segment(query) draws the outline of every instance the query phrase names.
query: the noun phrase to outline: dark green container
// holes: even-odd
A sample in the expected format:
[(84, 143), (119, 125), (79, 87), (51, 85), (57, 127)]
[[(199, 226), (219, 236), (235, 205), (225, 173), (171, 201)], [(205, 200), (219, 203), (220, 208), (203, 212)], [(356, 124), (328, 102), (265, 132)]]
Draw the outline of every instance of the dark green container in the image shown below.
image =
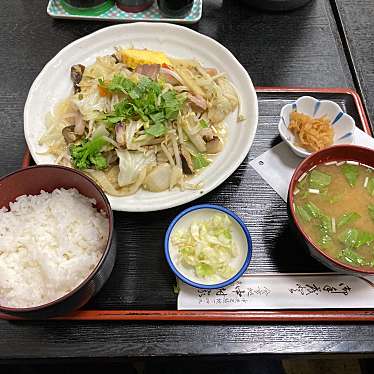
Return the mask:
[(96, 16), (101, 14), (109, 10), (114, 4), (114, 0), (61, 0), (61, 4), (65, 11), (71, 14), (75, 15)]

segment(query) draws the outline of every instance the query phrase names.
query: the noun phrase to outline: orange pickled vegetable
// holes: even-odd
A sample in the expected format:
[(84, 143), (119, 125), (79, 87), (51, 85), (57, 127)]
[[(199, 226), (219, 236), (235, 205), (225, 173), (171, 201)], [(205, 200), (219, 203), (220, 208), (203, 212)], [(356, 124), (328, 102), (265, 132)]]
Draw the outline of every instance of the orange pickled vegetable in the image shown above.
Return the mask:
[(312, 152), (320, 150), (333, 144), (334, 132), (330, 120), (325, 116), (318, 118), (314, 118), (303, 113), (294, 111), (290, 115), (290, 122), (288, 128), (296, 137), (296, 145), (299, 145)]

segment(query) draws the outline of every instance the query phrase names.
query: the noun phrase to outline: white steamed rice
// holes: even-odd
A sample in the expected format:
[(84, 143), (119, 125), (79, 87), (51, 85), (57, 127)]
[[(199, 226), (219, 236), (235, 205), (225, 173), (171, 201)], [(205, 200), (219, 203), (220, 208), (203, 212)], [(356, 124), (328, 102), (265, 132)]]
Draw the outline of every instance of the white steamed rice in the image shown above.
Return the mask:
[(90, 274), (101, 258), (107, 241), (109, 230), (108, 219), (93, 207), (94, 201), (82, 195), (75, 189), (57, 189), (50, 193), (41, 191), (40, 195), (32, 196), (19, 196), (15, 202), (10, 204), (9, 212), (6, 208), (0, 209), (0, 305), (10, 307), (30, 307), (45, 304), (65, 295), (76, 287)]

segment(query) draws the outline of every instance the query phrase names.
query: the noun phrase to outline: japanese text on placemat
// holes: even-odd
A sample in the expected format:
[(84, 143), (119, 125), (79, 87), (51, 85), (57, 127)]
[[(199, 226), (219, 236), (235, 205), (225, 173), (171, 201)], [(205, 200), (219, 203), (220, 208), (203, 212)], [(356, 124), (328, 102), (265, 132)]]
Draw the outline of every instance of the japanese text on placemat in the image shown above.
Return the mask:
[(197, 292), (199, 299), (199, 304), (219, 304), (217, 305), (231, 304), (248, 303), (251, 297), (256, 296), (268, 296), (271, 294), (271, 290), (268, 287), (259, 285), (255, 287), (251, 287), (245, 286), (238, 284), (233, 288), (229, 289), (225, 288), (220, 288), (215, 290), (207, 289), (198, 289)]
[(295, 294), (304, 296), (313, 295), (311, 294), (318, 295), (323, 293), (326, 294), (341, 294), (346, 296), (353, 290), (350, 286), (344, 283), (340, 283), (334, 286), (334, 285), (327, 284), (320, 286), (313, 283), (311, 284), (303, 284), (297, 283), (295, 288), (290, 288), (289, 291), (290, 294)]

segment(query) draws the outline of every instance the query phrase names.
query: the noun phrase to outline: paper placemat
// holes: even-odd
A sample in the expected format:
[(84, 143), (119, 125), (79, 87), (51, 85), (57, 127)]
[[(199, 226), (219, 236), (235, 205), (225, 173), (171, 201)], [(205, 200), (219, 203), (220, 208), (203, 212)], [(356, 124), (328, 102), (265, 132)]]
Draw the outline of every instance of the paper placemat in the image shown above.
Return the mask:
[(254, 274), (246, 273), (240, 280), (225, 288), (210, 290), (194, 288), (179, 281), (180, 291), (178, 297), (178, 310), (221, 309), (233, 310), (248, 309), (254, 310), (291, 309), (311, 309), (374, 308), (374, 276), (362, 278), (338, 273), (290, 274)]

